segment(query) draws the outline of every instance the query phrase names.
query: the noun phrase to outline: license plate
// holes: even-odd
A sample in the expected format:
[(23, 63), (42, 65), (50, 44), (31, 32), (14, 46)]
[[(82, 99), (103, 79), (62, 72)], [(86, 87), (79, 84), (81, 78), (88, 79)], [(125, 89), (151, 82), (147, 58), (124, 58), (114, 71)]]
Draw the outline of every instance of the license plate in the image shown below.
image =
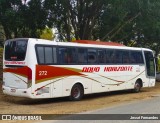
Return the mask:
[(10, 89), (12, 90), (10, 91), (15, 93), (16, 91), (16, 89)]

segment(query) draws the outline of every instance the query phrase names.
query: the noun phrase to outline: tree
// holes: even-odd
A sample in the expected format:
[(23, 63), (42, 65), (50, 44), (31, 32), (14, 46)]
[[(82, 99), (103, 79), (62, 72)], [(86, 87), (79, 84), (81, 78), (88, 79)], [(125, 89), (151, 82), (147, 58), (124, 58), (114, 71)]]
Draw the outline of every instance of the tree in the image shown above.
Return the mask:
[(0, 23), (0, 46), (4, 47), (3, 46), (3, 45), (5, 38), (3, 27), (2, 27)]
[(110, 40), (119, 42), (123, 42), (126, 46), (128, 42), (126, 41), (130, 41), (133, 38), (134, 34), (134, 26), (136, 22), (134, 21), (141, 15), (140, 8), (139, 0), (118, 0), (114, 1), (111, 1), (108, 5), (104, 11), (104, 12), (100, 19), (98, 28), (96, 29), (100, 30), (95, 35), (96, 38), (97, 36), (102, 40)]
[(40, 36), (41, 39), (53, 40), (54, 36), (52, 30), (52, 29), (46, 27), (43, 31), (42, 29), (42, 34)]
[(6, 39), (18, 37), (33, 37), (39, 38), (41, 34), (46, 27), (52, 28), (53, 27), (57, 29), (59, 34), (60, 34), (60, 38), (70, 41), (73, 39), (90, 39), (94, 40), (99, 39), (105, 41), (109, 41), (109, 40), (123, 43), (130, 46), (148, 47), (154, 49), (158, 55), (160, 47), (160, 14), (160, 1), (156, 0), (29, 0), (28, 2), (19, 0), (0, 0), (0, 24), (2, 25)]
[(160, 11), (159, 9), (160, 5), (160, 1), (154, 0), (117, 0), (115, 1), (110, 1), (110, 2), (104, 11), (104, 12), (99, 20), (97, 28), (95, 28), (93, 35), (94, 37), (98, 37), (102, 40), (109, 40), (118, 42), (122, 42), (126, 45), (143, 47), (147, 47), (152, 49), (156, 51), (156, 55), (159, 53), (160, 49), (160, 21), (159, 23), (160, 17)]
[(16, 20), (15, 22), (16, 18), (15, 15), (16, 11), (19, 6), (21, 2), (20, 0), (1, 0), (0, 3), (0, 22), (3, 27), (5, 34), (5, 35), (7, 39), (12, 38), (12, 31), (14, 27), (15, 24), (16, 26)]
[[(156, 54), (155, 53), (156, 57), (160, 52), (160, 21), (159, 23), (160, 17), (160, 13), (159, 15), (160, 11), (159, 9), (160, 5), (160, 1), (152, 0), (148, 0), (147, 4), (143, 4), (145, 8), (146, 12), (143, 13), (144, 18), (141, 22), (143, 27), (141, 28), (143, 28), (142, 32), (144, 35), (144, 40), (143, 45), (148, 47), (154, 50)], [(143, 22), (145, 18), (145, 23), (143, 23)]]
[(31, 0), (27, 3), (22, 3), (22, 1), (20, 0), (1, 0), (0, 3), (0, 23), (2, 24), (5, 34), (6, 39), (14, 38), (19, 37), (34, 37), (38, 38), (39, 37), (39, 33), (37, 33), (37, 29), (42, 30), (46, 27), (47, 23), (47, 16), (48, 16), (47, 12), (43, 7), (43, 0)]
[(48, 11), (49, 15), (49, 20), (54, 21), (55, 21), (55, 25), (54, 26), (58, 29), (59, 33), (63, 34), (66, 38), (69, 42), (70, 41), (72, 36), (73, 36), (77, 39), (92, 39), (92, 32), (96, 25), (97, 21), (99, 17), (103, 12), (103, 9), (108, 2), (106, 2), (110, 0), (87, 0), (45, 0), (45, 6)]
[[(30, 0), (29, 2), (22, 7), (22, 11), (21, 16), (22, 14), (23, 22), (24, 22), (22, 28), (23, 36), (30, 37), (34, 37), (38, 38), (40, 36), (38, 32), (37, 34), (37, 30), (41, 30), (45, 29), (45, 28), (47, 24), (47, 17), (48, 15), (43, 6), (43, 0)], [(29, 34), (26, 34), (27, 33)]]

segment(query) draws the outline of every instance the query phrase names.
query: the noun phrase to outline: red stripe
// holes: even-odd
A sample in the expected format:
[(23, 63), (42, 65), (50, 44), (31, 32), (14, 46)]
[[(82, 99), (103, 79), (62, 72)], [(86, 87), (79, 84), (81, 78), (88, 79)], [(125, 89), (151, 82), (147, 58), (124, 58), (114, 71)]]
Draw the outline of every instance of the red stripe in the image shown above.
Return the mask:
[(26, 67), (16, 68), (7, 68), (3, 69), (3, 72), (8, 72), (20, 75), (27, 77), (30, 76), (29, 78), (31, 81), (31, 75), (29, 75), (29, 74), (31, 70), (29, 67), (25, 66)]
[(84, 40), (78, 40), (74, 41), (74, 42), (86, 44), (91, 44), (102, 45), (115, 46), (125, 46), (125, 45), (115, 42), (110, 42), (98, 41)]
[(55, 77), (65, 76), (78, 75), (84, 75), (80, 73), (72, 70), (70, 70), (66, 68), (52, 66), (42, 65), (36, 65), (36, 81), (43, 80), (43, 79), (47, 79)]

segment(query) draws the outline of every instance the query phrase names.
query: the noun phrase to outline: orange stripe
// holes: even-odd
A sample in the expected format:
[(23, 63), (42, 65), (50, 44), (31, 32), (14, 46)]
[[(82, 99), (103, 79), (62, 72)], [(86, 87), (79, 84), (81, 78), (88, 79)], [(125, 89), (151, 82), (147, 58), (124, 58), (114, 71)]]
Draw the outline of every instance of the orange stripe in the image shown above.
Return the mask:
[(71, 69), (59, 67), (52, 66), (42, 65), (36, 65), (36, 83), (41, 82), (41, 80), (44, 80), (52, 78), (61, 77), (67, 76), (78, 75), (76, 76), (80, 75), (84, 75), (79, 72), (77, 72)]

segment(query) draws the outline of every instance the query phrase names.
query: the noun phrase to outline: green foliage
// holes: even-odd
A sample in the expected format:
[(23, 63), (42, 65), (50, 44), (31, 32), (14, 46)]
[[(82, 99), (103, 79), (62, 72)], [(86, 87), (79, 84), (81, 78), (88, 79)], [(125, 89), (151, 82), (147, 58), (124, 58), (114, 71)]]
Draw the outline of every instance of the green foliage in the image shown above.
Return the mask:
[(53, 40), (54, 36), (52, 30), (52, 29), (46, 27), (43, 31), (42, 29), (42, 34), (40, 36), (41, 39)]
[(134, 26), (136, 23), (136, 19), (139, 18), (140, 14), (140, 9), (139, 0), (117, 0), (115, 1), (110, 3), (110, 4), (105, 10), (103, 15), (102, 16), (99, 26), (99, 35), (100, 39), (105, 40), (113, 40), (119, 42), (123, 42), (126, 46), (128, 42), (125, 41), (130, 41), (134, 36)]
[[(77, 39), (90, 39), (94, 40), (99, 39), (105, 41), (111, 40), (112, 41), (121, 42), (126, 45), (133, 46), (146, 47), (151, 48), (156, 51), (156, 56), (160, 50), (160, 13), (160, 0), (30, 0), (27, 2), (23, 3), (22, 0), (0, 0), (0, 24), (2, 25), (6, 39), (18, 37), (30, 37), (43, 38), (41, 34), (37, 30), (43, 31), (47, 25), (50, 28), (56, 28), (60, 34), (64, 41), (69, 41)], [(43, 36), (48, 39), (50, 39), (53, 37)]]
[(39, 29), (41, 30), (45, 28), (47, 23), (47, 13), (43, 8), (42, 4), (43, 4), (42, 0), (31, 0), (27, 3), (23, 4), (21, 0), (1, 0), (0, 3), (0, 22), (4, 29), (5, 35), (5, 36), (7, 39), (19, 37), (39, 37), (39, 34), (37, 33), (37, 29)]
[(5, 36), (3, 28), (0, 23), (0, 47), (3, 47), (4, 39), (5, 41)]
[(159, 53), (160, 49), (160, 21), (159, 23), (160, 17), (160, 9), (159, 11), (160, 5), (160, 1), (156, 0), (117, 0), (115, 1), (110, 1), (110, 2), (104, 11), (104, 12), (101, 17), (97, 27), (94, 32), (93, 35), (94, 37), (98, 37), (102, 40), (109, 40), (118, 42), (122, 42), (126, 45), (132, 46), (147, 47), (152, 49), (156, 51), (156, 55)]
[(49, 20), (51, 20), (55, 22), (54, 25), (63, 36), (69, 41), (74, 37), (77, 39), (92, 39), (92, 33), (93, 29), (97, 26), (96, 22), (97, 24), (98, 19), (101, 14), (104, 7), (108, 2), (107, 1), (109, 0), (45, 0), (45, 7), (48, 11), (49, 15)]

